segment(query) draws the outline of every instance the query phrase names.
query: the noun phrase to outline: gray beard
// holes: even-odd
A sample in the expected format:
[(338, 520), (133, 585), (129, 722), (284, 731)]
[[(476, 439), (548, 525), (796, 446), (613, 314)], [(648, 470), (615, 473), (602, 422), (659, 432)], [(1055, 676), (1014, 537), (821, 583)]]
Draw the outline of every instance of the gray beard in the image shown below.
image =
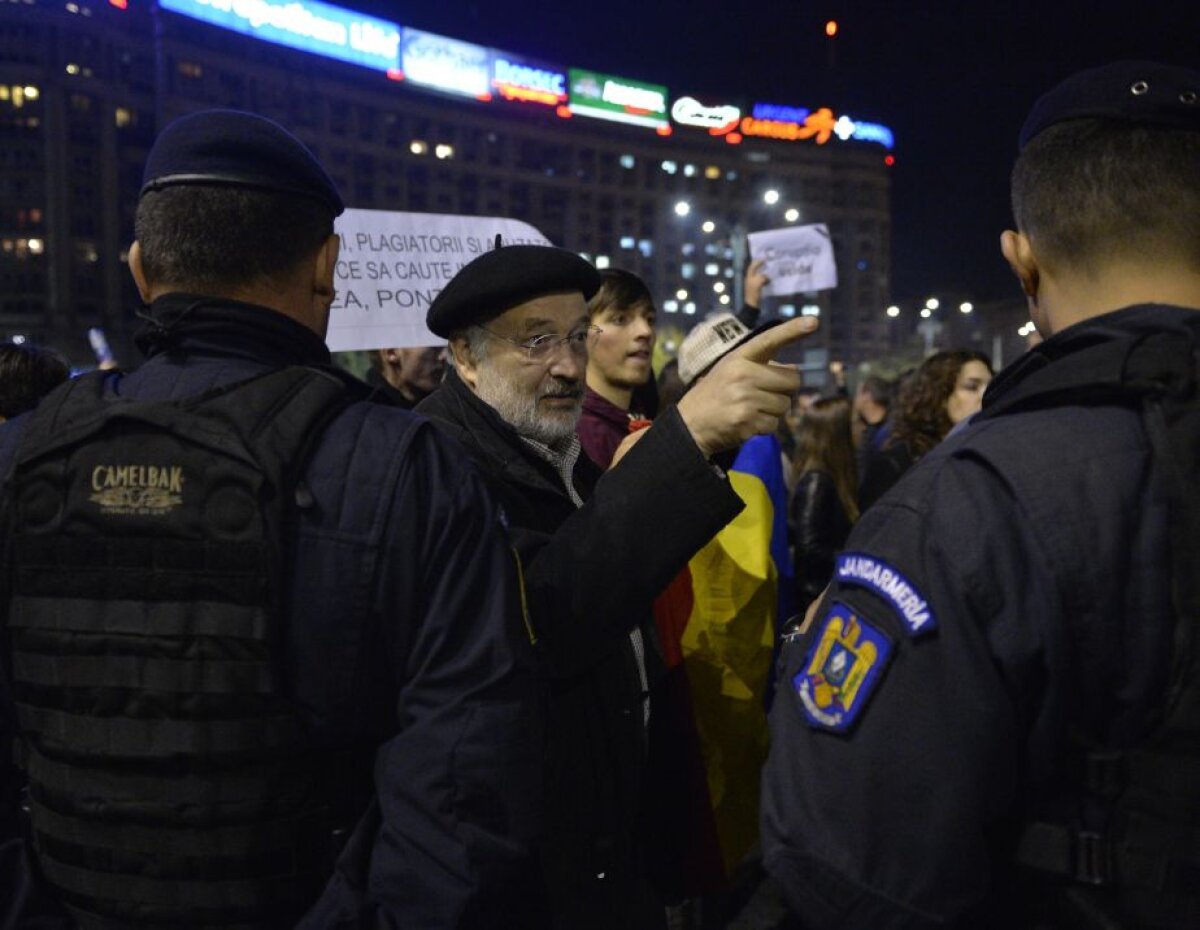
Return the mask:
[[(485, 363), (477, 366), (475, 390), (478, 396), (498, 413), (519, 435), (552, 447), (567, 440), (574, 434), (582, 408), (582, 385), (570, 385), (571, 389), (580, 391), (578, 400), (572, 410), (545, 412), (538, 411), (538, 400), (546, 393), (541, 389), (534, 395), (522, 394), (508, 381), (496, 375), (491, 366)], [(552, 382), (556, 390), (567, 390), (569, 385), (556, 379)]]

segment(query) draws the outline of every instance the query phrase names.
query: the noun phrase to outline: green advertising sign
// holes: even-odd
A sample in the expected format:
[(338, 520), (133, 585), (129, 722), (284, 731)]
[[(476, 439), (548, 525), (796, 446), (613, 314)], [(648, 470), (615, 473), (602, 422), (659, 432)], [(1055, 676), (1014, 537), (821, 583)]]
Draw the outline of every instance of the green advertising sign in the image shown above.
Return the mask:
[(665, 86), (647, 83), (586, 70), (571, 68), (569, 72), (569, 109), (574, 114), (604, 119), (669, 131), (668, 108), (668, 91)]

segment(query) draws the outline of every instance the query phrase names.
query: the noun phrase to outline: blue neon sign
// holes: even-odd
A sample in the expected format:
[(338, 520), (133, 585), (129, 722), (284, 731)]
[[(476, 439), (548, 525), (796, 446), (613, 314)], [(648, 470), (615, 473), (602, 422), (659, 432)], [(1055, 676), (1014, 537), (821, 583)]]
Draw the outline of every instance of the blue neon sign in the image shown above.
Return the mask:
[(402, 70), (406, 80), (446, 92), (479, 98), (489, 98), (491, 90), (491, 59), (489, 50), (484, 47), (405, 27), (400, 52)]
[(567, 74), (560, 69), (533, 63), (523, 58), (499, 51), (493, 50), (491, 83), (496, 92), (506, 100), (537, 103), (553, 106), (567, 102)]
[(852, 138), (862, 141), (878, 143), (889, 149), (894, 148), (894, 135), (890, 128), (879, 124), (855, 121), (855, 128)]
[(804, 124), (810, 113), (809, 109), (766, 103), (756, 103), (752, 110), (752, 117), (756, 120), (766, 120), (789, 123)]
[(838, 119), (834, 127), (834, 133), (844, 141), (852, 139), (859, 141), (877, 143), (889, 149), (894, 147), (894, 136), (892, 130), (884, 125), (855, 120), (843, 114)]
[(395, 69), (399, 63), (400, 27), (392, 23), (315, 0), (158, 0), (161, 8), (259, 39), (381, 71)]

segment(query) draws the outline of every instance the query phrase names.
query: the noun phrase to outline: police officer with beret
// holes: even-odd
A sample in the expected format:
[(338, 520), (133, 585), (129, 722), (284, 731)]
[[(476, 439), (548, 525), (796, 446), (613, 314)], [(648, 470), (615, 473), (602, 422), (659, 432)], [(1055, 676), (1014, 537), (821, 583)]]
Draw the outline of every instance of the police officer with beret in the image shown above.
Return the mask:
[(1200, 926), (1200, 674), (1200, 461), (1200, 404), (1196, 389), (1200, 311), (1200, 72), (1150, 62), (1123, 62), (1076, 74), (1037, 101), (1023, 128), (1011, 186), (1017, 228), (1000, 241), (1045, 341), (993, 381), (977, 421), (930, 453), (855, 527), (826, 596), (783, 650), (764, 787), (765, 859), (805, 928), (993, 927), (1176, 928)]
[(541, 855), (554, 926), (566, 930), (663, 927), (664, 908), (651, 889), (640, 820), (665, 813), (657, 804), (644, 812), (643, 760), (655, 750), (654, 690), (662, 665), (654, 643), (651, 602), (697, 550), (742, 508), (741, 501), (711, 457), (756, 433), (772, 433), (799, 381), (795, 371), (766, 364), (777, 348), (815, 328), (805, 319), (785, 324), (731, 352), (699, 387), (653, 424), (618, 448), (614, 465), (604, 475), (581, 451), (575, 428), (581, 412), (589, 345), (595, 333), (586, 305), (601, 283), (596, 269), (572, 252), (547, 246), (499, 245), (462, 269), (431, 304), (427, 321), (431, 331), (448, 338), (454, 365), (441, 388), (417, 407), (464, 444), (498, 498), (522, 558), (531, 620), (549, 683), (549, 739), (544, 807), (547, 833)]
[(429, 424), (405, 411), (366, 400), (371, 390), (334, 369), (324, 342), (339, 246), (332, 224), (344, 205), (325, 171), (299, 140), (270, 120), (239, 111), (205, 111), (169, 124), (149, 153), (129, 263), (145, 305), (144, 364), (133, 373), (102, 372), (73, 381), (0, 430), (6, 582), (0, 644), (0, 926), (14, 927), (466, 927), (526, 926), (540, 786), (543, 718), (511, 548), (477, 472)]

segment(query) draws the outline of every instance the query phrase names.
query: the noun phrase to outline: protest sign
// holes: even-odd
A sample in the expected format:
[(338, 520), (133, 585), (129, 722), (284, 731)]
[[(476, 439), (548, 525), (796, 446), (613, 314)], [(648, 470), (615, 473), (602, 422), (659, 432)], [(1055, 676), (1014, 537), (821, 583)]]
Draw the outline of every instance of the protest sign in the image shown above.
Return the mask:
[(430, 303), (459, 269), (482, 253), (493, 248), (498, 234), (504, 245), (527, 244), (551, 245), (545, 236), (529, 224), (512, 219), (356, 209), (347, 209), (336, 221), (335, 230), (341, 242), (335, 273), (336, 298), (332, 306), (326, 341), (331, 351), (442, 345), (446, 341), (430, 333), (424, 322)]
[(826, 224), (811, 224), (749, 233), (747, 237), (751, 259), (765, 261), (762, 271), (771, 279), (762, 292), (764, 296), (777, 296), (835, 288), (837, 284), (837, 271), (830, 236)]

